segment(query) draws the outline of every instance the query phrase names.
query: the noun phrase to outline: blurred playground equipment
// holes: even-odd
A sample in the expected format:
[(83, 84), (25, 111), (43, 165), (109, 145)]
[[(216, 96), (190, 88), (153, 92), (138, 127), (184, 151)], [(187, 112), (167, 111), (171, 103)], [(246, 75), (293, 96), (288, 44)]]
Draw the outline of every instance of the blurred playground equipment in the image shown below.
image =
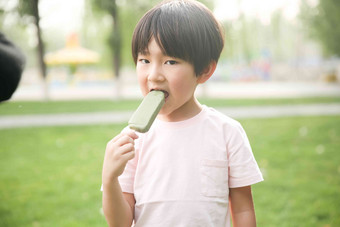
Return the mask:
[(84, 64), (92, 64), (97, 63), (100, 59), (100, 55), (94, 51), (85, 48), (80, 46), (77, 34), (73, 33), (68, 36), (66, 42), (66, 46), (63, 48), (54, 52), (48, 53), (46, 54), (44, 59), (47, 65), (51, 66), (62, 65), (67, 65), (70, 69), (70, 74), (73, 75), (76, 71), (78, 66)]

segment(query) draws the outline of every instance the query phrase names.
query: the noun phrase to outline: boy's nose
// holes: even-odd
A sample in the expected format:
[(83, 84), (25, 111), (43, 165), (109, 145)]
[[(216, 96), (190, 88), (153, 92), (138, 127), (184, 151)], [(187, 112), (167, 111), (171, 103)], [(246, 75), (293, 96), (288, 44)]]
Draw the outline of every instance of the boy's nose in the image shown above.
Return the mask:
[(162, 71), (159, 66), (155, 66), (151, 68), (149, 72), (148, 79), (149, 81), (156, 82), (161, 82), (165, 80), (165, 78)]

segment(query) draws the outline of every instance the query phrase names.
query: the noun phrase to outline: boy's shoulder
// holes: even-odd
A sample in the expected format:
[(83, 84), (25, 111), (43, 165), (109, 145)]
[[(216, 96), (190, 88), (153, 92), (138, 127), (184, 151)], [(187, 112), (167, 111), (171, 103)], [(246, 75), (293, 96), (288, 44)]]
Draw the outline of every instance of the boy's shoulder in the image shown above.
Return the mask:
[(210, 107), (203, 105), (203, 109), (205, 112), (207, 119), (209, 119), (219, 124), (237, 128), (242, 127), (240, 123), (236, 120), (221, 112), (212, 107)]

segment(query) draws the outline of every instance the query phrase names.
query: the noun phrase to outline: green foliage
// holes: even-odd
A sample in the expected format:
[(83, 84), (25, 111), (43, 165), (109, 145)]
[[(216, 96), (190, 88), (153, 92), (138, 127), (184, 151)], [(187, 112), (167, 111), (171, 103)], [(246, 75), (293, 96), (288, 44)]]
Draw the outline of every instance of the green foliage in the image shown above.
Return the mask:
[(3, 29), (3, 25), (4, 15), (5, 13), (4, 9), (0, 8), (0, 29), (3, 30), (2, 27)]
[(32, 45), (28, 42), (30, 34), (27, 31), (28, 26), (27, 25), (33, 22), (33, 18), (31, 9), (29, 3), (31, 1), (18, 1), (16, 5), (12, 3), (16, 1), (0, 0), (0, 31), (5, 34), (8, 39), (10, 40), (23, 51), (26, 56), (26, 68), (28, 68), (36, 65), (37, 63), (36, 55), (36, 51)]
[(116, 0), (92, 0), (95, 6), (96, 7), (101, 10), (103, 10), (109, 12), (113, 12), (117, 10)]
[(108, 48), (109, 43), (107, 42), (109, 35), (112, 31), (112, 19), (106, 12), (99, 9), (99, 7), (91, 3), (92, 0), (85, 0), (85, 8), (83, 20), (83, 24), (87, 26), (81, 26), (81, 31), (82, 45), (83, 45), (90, 49), (96, 50), (101, 56), (100, 62), (98, 63), (99, 67), (108, 69), (112, 69), (112, 57), (111, 53), (110, 48)]
[(29, 23), (31, 23), (31, 20), (34, 20), (35, 13), (34, 10), (34, 4), (39, 4), (39, 0), (19, 0), (18, 2), (17, 9), (21, 17), (25, 18), (24, 22), (25, 21)]
[(250, 63), (261, 59), (268, 60), (275, 62), (289, 61), (296, 56), (299, 43), (297, 41), (297, 37), (303, 36), (301, 30), (298, 24), (293, 23), (284, 18), (282, 9), (277, 9), (271, 16), (270, 23), (266, 24), (264, 23), (258, 18), (242, 14), (239, 18), (232, 21), (222, 21), (225, 32), (225, 46), (221, 56), (221, 63), (225, 60), (235, 63)]
[(109, 45), (107, 46), (111, 49), (112, 57), (112, 64), (114, 69), (114, 73), (116, 77), (119, 77), (121, 64), (121, 32), (120, 25), (119, 10), (115, 0), (91, 0), (92, 4), (97, 8), (103, 11), (107, 11), (105, 12), (112, 17), (112, 30), (109, 34), (108, 37), (108, 41)]
[(310, 6), (304, 1), (301, 8), (302, 9), (301, 18), (308, 30), (311, 36), (319, 41), (322, 45), (324, 50), (327, 55), (335, 55), (340, 56), (340, 26), (339, 28), (340, 20), (340, 5), (338, 0), (320, 0), (318, 5), (315, 7)]

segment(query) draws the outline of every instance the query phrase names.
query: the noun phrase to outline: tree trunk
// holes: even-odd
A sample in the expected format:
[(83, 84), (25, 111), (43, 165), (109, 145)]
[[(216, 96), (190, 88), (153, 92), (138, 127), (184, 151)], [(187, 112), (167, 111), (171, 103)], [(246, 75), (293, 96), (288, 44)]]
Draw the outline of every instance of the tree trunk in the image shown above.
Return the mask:
[(44, 99), (47, 100), (49, 99), (47, 86), (47, 82), (46, 78), (47, 74), (46, 65), (43, 58), (44, 56), (45, 50), (44, 52), (44, 47), (40, 25), (40, 20), (38, 4), (39, 6), (39, 0), (33, 0), (33, 15), (35, 19), (35, 24), (37, 33), (36, 33), (38, 40), (38, 44), (37, 51), (39, 66), (40, 71), (43, 81), (43, 87)]
[(113, 54), (114, 70), (115, 76), (118, 77), (120, 76), (121, 55), (121, 39), (120, 28), (117, 16), (117, 13), (115, 19), (114, 17), (113, 35)]
[(118, 11), (116, 3), (116, 1), (112, 2), (111, 14), (113, 21), (113, 30), (111, 38), (111, 44), (113, 59), (113, 70), (115, 77), (115, 98), (119, 99), (121, 95), (121, 90), (122, 86), (120, 78), (121, 55), (121, 36), (119, 19), (118, 15)]

